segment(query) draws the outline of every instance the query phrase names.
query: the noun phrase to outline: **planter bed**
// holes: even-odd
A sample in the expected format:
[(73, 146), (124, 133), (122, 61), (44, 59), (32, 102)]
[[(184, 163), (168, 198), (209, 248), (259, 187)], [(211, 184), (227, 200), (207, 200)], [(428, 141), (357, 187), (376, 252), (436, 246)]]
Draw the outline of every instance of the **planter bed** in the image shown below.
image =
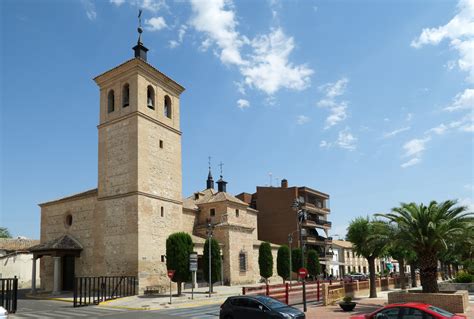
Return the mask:
[(433, 293), (424, 293), (420, 290), (411, 290), (407, 292), (392, 292), (388, 293), (388, 304), (394, 303), (417, 302), (430, 304), (454, 313), (466, 313), (469, 308), (469, 295), (467, 290)]
[(474, 292), (474, 283), (458, 283), (448, 282), (444, 282), (438, 284), (440, 292), (451, 291), (466, 290), (469, 292)]

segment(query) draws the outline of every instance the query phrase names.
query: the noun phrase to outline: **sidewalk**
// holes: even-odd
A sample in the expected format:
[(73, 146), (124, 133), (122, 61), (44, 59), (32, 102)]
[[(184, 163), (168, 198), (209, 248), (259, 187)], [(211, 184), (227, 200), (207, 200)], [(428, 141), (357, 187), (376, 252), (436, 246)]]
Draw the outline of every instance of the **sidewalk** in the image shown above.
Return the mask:
[[(214, 286), (214, 292), (209, 299), (208, 289), (207, 287), (195, 288), (193, 299), (191, 289), (182, 290), (182, 296), (178, 297), (173, 294), (172, 298), (172, 302), (170, 305), (170, 298), (169, 294), (155, 295), (141, 295), (133, 296), (102, 302), (99, 306), (119, 308), (134, 310), (153, 310), (177, 308), (194, 307), (212, 304), (219, 304), (224, 302), (229, 296), (239, 295), (243, 292), (241, 286)], [(246, 287), (251, 286), (260, 286), (263, 284), (257, 284), (253, 285), (245, 285)]]

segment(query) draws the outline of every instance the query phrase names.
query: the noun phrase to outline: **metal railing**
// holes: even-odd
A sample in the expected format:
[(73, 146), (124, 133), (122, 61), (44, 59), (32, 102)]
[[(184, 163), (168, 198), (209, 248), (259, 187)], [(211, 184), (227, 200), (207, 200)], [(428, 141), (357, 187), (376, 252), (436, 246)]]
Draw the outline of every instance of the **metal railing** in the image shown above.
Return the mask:
[(18, 279), (16, 276), (13, 278), (6, 278), (0, 279), (1, 290), (0, 293), (0, 305), (8, 311), (8, 313), (15, 313), (17, 309), (18, 287)]
[(75, 277), (74, 282), (73, 303), (74, 307), (93, 305), (97, 305), (101, 302), (128, 296), (137, 295), (137, 277), (133, 276), (101, 276), (99, 277)]

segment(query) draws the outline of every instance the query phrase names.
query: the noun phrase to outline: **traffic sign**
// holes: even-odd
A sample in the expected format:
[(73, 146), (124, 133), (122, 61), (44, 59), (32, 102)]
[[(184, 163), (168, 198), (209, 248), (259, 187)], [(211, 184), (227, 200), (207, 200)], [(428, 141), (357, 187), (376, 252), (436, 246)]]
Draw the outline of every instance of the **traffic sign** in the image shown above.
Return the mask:
[(299, 268), (298, 273), (298, 277), (303, 279), (304, 278), (308, 275), (308, 272), (306, 268), (302, 267), (303, 268)]
[(175, 271), (176, 270), (168, 270), (167, 273), (168, 276), (171, 280), (173, 278)]
[(198, 267), (198, 254), (195, 252), (194, 252), (189, 255), (189, 270), (192, 272), (197, 271)]

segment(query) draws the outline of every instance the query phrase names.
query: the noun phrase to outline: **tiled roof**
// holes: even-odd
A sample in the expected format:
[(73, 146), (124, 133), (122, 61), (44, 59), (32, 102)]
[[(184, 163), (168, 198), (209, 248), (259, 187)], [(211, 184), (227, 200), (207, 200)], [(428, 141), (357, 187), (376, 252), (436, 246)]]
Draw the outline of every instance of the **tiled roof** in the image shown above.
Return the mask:
[(89, 190), (79, 193), (78, 193), (64, 197), (39, 204), (40, 206), (54, 203), (62, 201), (65, 201), (82, 197), (88, 196), (95, 195), (98, 193), (98, 189), (96, 188), (94, 189)]
[(30, 248), (29, 251), (33, 252), (37, 252), (51, 250), (82, 250), (83, 248), (81, 244), (75, 239), (68, 235), (64, 235), (62, 236), (44, 243), (39, 244)]
[(27, 250), (31, 247), (39, 244), (41, 242), (38, 240), (29, 239), (15, 238), (17, 239), (11, 238), (0, 238), (0, 250), (13, 251), (23, 251)]
[(342, 240), (334, 240), (332, 241), (333, 245), (341, 246), (339, 247), (351, 249), (352, 247), (352, 243), (348, 241)]
[[(248, 204), (244, 202), (232, 195), (228, 193), (224, 192), (218, 192), (213, 189), (206, 189), (202, 191), (194, 194), (188, 197), (183, 200), (183, 207), (189, 209), (198, 209), (198, 205), (202, 204), (218, 202), (227, 201), (242, 205), (248, 206)], [(194, 196), (198, 193), (198, 199)]]

